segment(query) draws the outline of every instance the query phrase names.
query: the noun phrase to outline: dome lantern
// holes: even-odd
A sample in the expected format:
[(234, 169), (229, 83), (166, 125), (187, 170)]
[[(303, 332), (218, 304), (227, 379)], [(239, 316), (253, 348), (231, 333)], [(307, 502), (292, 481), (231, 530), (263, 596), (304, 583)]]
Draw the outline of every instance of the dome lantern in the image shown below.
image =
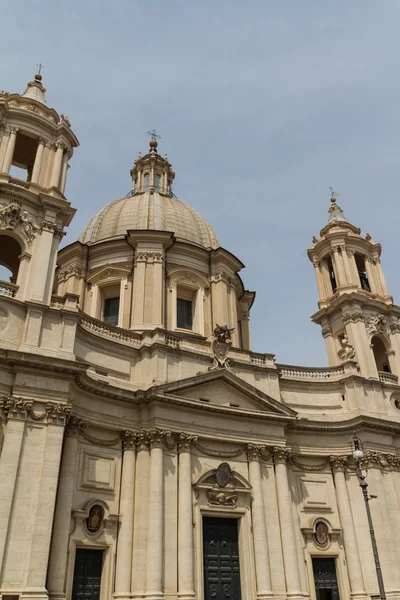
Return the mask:
[(172, 196), (172, 185), (175, 175), (171, 165), (166, 156), (163, 158), (158, 155), (158, 143), (157, 139), (159, 137), (154, 130), (148, 132), (151, 137), (149, 145), (149, 152), (143, 157), (139, 153), (139, 157), (135, 160), (133, 168), (130, 173), (132, 178), (132, 190), (134, 194), (146, 192), (152, 193), (157, 192), (163, 195)]

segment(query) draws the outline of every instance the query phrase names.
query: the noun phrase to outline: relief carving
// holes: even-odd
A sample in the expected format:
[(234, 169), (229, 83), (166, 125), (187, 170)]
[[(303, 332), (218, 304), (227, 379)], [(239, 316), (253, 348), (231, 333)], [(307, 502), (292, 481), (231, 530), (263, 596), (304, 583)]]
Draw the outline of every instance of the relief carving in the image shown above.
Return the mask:
[(367, 322), (366, 327), (367, 334), (371, 336), (376, 333), (387, 334), (389, 328), (387, 318), (381, 315), (381, 316), (376, 315), (368, 318)]
[(23, 234), (29, 242), (32, 242), (40, 228), (36, 221), (25, 211), (17, 204), (11, 203), (6, 206), (0, 204), (0, 228), (8, 230), (15, 230), (16, 228), (20, 229)]
[(231, 370), (230, 363), (228, 356), (232, 343), (231, 335), (234, 331), (234, 328), (230, 328), (225, 324), (221, 326), (217, 324), (213, 331), (212, 352), (213, 350), (214, 360), (213, 365), (209, 369), (210, 371), (215, 369), (226, 368)]
[(227, 493), (220, 491), (217, 489), (209, 489), (206, 493), (209, 503), (209, 505), (213, 505), (226, 506), (236, 507), (238, 497), (236, 493)]

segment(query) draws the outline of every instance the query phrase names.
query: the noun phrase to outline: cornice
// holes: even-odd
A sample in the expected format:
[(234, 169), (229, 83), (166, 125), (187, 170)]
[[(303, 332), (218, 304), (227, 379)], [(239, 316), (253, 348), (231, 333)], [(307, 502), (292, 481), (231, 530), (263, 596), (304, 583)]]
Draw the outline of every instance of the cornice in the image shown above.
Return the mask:
[(74, 376), (85, 373), (90, 364), (82, 361), (74, 361), (63, 358), (52, 357), (35, 354), (34, 352), (30, 353), (25, 351), (12, 350), (8, 349), (0, 349), (0, 364), (4, 364), (13, 367), (17, 366), (21, 370), (28, 370), (33, 369), (36, 374), (39, 370), (47, 373), (51, 372)]
[(392, 420), (385, 422), (381, 419), (365, 415), (359, 415), (356, 417), (347, 419), (346, 421), (311, 421), (300, 417), (298, 420), (289, 422), (287, 426), (287, 430), (305, 431), (309, 432), (310, 431), (321, 433), (325, 431), (328, 433), (334, 432), (336, 433), (349, 432), (350, 436), (354, 431), (355, 428), (364, 427), (376, 432), (376, 430), (385, 431), (389, 433), (400, 434), (400, 422), (396, 423)]

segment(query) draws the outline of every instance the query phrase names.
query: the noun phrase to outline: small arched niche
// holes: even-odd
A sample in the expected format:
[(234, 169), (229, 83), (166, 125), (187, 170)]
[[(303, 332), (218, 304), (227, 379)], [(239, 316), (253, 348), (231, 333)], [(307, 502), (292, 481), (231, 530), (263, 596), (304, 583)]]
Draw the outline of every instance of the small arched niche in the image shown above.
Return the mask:
[(0, 234), (0, 280), (9, 282), (16, 285), (20, 263), (20, 257), (22, 253), (22, 248), (18, 241), (14, 238), (8, 235)]
[(383, 340), (378, 336), (376, 335), (372, 337), (371, 342), (372, 349), (374, 356), (375, 361), (378, 372), (392, 372), (390, 366), (388, 354), (388, 349), (386, 345)]

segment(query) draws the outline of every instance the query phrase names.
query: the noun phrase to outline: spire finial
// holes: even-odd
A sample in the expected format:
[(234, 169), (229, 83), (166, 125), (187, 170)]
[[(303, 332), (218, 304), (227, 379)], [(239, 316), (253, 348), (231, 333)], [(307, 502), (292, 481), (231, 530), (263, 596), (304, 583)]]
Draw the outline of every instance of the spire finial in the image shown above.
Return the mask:
[(331, 192), (331, 201), (332, 203), (336, 203), (336, 199), (340, 194), (334, 191), (332, 187), (330, 186), (329, 188)]
[(42, 63), (38, 63), (40, 64), (37, 64), (38, 69), (38, 73), (35, 76), (35, 80), (41, 82), (42, 78), (41, 71), (44, 66)]
[(151, 137), (150, 144), (150, 152), (153, 153), (157, 153), (158, 142), (157, 140), (161, 138), (161, 136), (157, 134), (156, 130), (152, 129), (147, 132), (147, 134)]

